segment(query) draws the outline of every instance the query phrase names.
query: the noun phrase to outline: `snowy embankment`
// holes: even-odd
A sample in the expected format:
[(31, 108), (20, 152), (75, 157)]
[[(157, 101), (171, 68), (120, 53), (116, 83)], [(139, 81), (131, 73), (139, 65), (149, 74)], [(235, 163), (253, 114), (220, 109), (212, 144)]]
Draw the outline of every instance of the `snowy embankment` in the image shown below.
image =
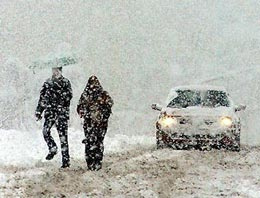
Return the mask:
[[(46, 143), (44, 141), (41, 131), (29, 132), (13, 130), (0, 130), (0, 165), (5, 166), (11, 165), (18, 166), (34, 166), (38, 163), (43, 161), (48, 152)], [(143, 136), (133, 136), (119, 135), (111, 136), (107, 135), (105, 139), (105, 153), (113, 153), (121, 151), (131, 150), (140, 147), (138, 146), (152, 145), (155, 141), (151, 135), (151, 137)], [(74, 159), (84, 159), (84, 145), (81, 143), (84, 138), (84, 134), (83, 131), (69, 129), (69, 138), (70, 154), (72, 158), (72, 164)], [(56, 130), (52, 130), (52, 134), (58, 146), (59, 144), (59, 138)], [(60, 156), (54, 160), (58, 166), (61, 160)]]
[[(107, 137), (105, 143), (106, 149), (106, 153), (104, 161), (104, 168), (99, 172), (91, 172), (86, 170), (86, 165), (84, 161), (84, 148), (81, 142), (83, 135), (82, 131), (78, 131), (70, 130), (70, 143), (72, 162), (72, 168), (65, 170), (59, 170), (60, 162), (60, 156), (57, 156), (53, 161), (49, 162), (44, 160), (47, 150), (40, 131), (33, 132), (7, 131), (0, 130), (0, 197), (121, 197), (145, 197), (149, 198), (156, 197), (208, 197), (212, 198), (217, 197), (223, 197), (260, 198), (260, 148), (255, 148), (251, 149), (245, 148), (239, 153), (220, 151), (201, 152), (199, 151), (174, 151), (170, 149), (160, 150), (156, 150), (154, 144), (154, 137), (135, 136), (131, 137), (125, 136), (121, 136)], [(53, 132), (55, 139), (58, 143), (58, 138), (54, 130)]]

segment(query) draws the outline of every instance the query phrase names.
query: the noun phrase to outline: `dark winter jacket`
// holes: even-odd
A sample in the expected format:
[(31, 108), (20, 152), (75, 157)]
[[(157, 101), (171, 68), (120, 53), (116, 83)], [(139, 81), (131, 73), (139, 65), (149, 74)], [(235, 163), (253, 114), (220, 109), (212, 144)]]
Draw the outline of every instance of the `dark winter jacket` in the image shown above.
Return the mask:
[(45, 118), (57, 118), (57, 116), (61, 117), (65, 119), (69, 119), (69, 110), (70, 102), (72, 98), (72, 90), (70, 81), (62, 76), (58, 79), (57, 79), (53, 77), (49, 79), (44, 83), (40, 92), (40, 97), (37, 108), (36, 109), (36, 115), (41, 115), (44, 110), (45, 114)]
[(97, 123), (107, 121), (110, 116), (112, 112), (113, 101), (112, 99), (109, 95), (107, 91), (104, 91), (99, 81), (96, 76), (93, 76), (89, 78), (87, 85), (82, 94), (77, 107), (77, 112), (86, 119), (91, 119), (93, 123)]

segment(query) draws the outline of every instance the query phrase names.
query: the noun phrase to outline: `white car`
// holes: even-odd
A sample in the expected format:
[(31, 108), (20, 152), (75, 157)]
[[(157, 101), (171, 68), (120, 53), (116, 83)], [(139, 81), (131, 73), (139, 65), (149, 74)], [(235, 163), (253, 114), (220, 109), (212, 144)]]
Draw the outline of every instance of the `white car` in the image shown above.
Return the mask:
[(157, 148), (171, 147), (175, 149), (187, 149), (192, 148), (204, 150), (213, 148), (220, 149), (226, 149), (234, 151), (240, 151), (240, 141), (241, 125), (240, 118), (237, 112), (243, 110), (247, 107), (243, 105), (236, 106), (225, 89), (220, 87), (210, 86), (183, 86), (172, 89), (168, 97), (166, 105), (164, 107), (157, 104), (152, 104), (152, 109), (160, 111), (158, 119), (156, 123), (156, 128)]

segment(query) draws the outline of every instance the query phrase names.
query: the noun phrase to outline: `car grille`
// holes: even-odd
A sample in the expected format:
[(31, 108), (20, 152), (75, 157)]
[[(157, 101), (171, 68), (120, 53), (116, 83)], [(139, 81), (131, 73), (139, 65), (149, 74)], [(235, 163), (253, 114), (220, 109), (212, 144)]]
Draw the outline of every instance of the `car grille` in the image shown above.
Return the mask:
[(178, 117), (179, 124), (182, 125), (201, 125), (205, 124), (205, 126), (210, 126), (214, 124), (215, 122), (216, 124), (216, 119), (215, 121), (212, 117), (212, 119), (208, 119), (197, 117), (192, 118), (188, 117)]
[(210, 120), (204, 120), (204, 123), (209, 126), (213, 125), (214, 123), (214, 121)]

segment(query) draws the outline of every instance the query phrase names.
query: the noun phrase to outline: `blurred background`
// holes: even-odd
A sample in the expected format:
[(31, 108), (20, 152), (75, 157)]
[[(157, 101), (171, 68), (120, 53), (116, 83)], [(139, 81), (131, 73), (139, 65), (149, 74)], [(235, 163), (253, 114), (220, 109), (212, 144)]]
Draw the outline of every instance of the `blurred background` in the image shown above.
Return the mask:
[(24, 0), (19, 1), (11, 0), (0, 0), (0, 128), (7, 129), (18, 129), (30, 132), (40, 129), (42, 123), (35, 123), (34, 112), (42, 84), (52, 74), (50, 69), (29, 68), (33, 63), (52, 54), (67, 52), (75, 54), (79, 59), (78, 64), (64, 68), (64, 76), (71, 80), (74, 93), (71, 110), (71, 128), (81, 129), (81, 122), (76, 113), (76, 105), (90, 75), (94, 74), (98, 76), (103, 86), (114, 98), (115, 104), (109, 130), (109, 135), (119, 134), (134, 135), (154, 135), (154, 123), (158, 113), (151, 110), (150, 105), (155, 102), (163, 104), (170, 89), (175, 86), (186, 84), (204, 84), (225, 86), (237, 104), (246, 104), (249, 108), (242, 114), (243, 122), (242, 143), (249, 145), (260, 145), (260, 110), (259, 106), (260, 94), (260, 2), (256, 0), (192, 0), (188, 1), (168, 0), (102, 1), (98, 0), (61, 0), (54, 1)]

